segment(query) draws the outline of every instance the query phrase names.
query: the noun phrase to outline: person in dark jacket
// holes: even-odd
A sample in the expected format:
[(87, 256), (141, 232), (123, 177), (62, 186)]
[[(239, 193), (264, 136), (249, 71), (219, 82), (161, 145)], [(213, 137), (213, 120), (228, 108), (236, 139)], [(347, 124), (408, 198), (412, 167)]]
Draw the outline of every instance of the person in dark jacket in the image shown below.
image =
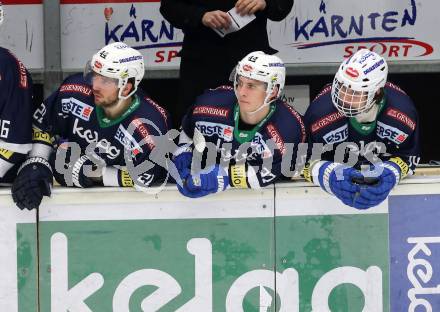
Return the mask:
[[(268, 54), (274, 54), (278, 51), (270, 47), (266, 27), (268, 19), (275, 21), (282, 21), (290, 12), (293, 5), (293, 0), (209, 0), (161, 0), (160, 13), (175, 27), (183, 30), (184, 34), (183, 47), (179, 54), (181, 58), (180, 71), (180, 86), (178, 107), (174, 110), (174, 124), (179, 125), (181, 119), (185, 112), (194, 102), (195, 98), (205, 90), (229, 83), (230, 70), (245, 56), (253, 51), (262, 51)], [(235, 7), (237, 11), (242, 16), (255, 14), (256, 18), (240, 30), (222, 37), (213, 30), (228, 27), (232, 21), (230, 15), (226, 12)]]

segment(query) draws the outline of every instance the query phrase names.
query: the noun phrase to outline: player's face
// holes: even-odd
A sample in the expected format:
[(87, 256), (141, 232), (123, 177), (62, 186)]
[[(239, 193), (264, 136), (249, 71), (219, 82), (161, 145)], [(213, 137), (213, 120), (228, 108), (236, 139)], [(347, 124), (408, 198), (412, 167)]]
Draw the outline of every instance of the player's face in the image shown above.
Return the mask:
[(110, 106), (119, 100), (118, 95), (118, 81), (113, 78), (109, 78), (96, 73), (94, 73), (92, 77), (92, 88), (94, 96), (95, 104), (103, 107)]
[(251, 79), (245, 77), (239, 76), (237, 79), (237, 92), (238, 102), (240, 107), (240, 111), (247, 112), (252, 112), (258, 109), (264, 102), (266, 95), (266, 83), (257, 80)]
[(338, 96), (340, 103), (344, 108), (351, 109), (359, 109), (365, 106), (367, 102), (367, 93), (360, 91), (355, 91), (342, 85), (339, 90)]

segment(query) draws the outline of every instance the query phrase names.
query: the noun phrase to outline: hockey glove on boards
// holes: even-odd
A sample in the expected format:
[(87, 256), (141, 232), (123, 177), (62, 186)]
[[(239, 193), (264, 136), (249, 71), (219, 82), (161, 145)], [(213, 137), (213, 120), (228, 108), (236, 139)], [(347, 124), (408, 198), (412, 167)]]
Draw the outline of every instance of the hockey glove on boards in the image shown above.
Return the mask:
[(31, 157), (24, 162), (19, 169), (18, 173), (11, 190), (13, 199), (17, 206), (21, 209), (37, 209), (41, 203), (43, 196), (51, 196), (51, 188), (53, 184), (53, 176), (51, 167), (48, 161), (41, 157)]
[(176, 167), (179, 172), (186, 168), (188, 169), (192, 166), (191, 165), (193, 155), (193, 151), (192, 147), (187, 144), (179, 146), (179, 148), (173, 153), (173, 157), (172, 159)]
[(357, 206), (361, 207), (361, 209), (366, 209), (377, 205), (384, 201), (388, 196), (391, 190), (399, 183), (400, 179), (407, 175), (408, 171), (408, 166), (399, 158), (391, 158), (390, 161), (385, 161), (375, 166), (373, 170), (377, 172), (378, 182), (374, 185), (365, 185), (360, 188), (360, 193), (355, 202)]
[(346, 205), (356, 208), (361, 208), (356, 206), (356, 199), (359, 195), (360, 190), (360, 186), (352, 181), (354, 180), (363, 178), (362, 174), (356, 169), (341, 164), (328, 161), (320, 161), (304, 169), (304, 177), (309, 181), (321, 187), (325, 191), (333, 195), (334, 195)]
[(213, 165), (204, 170), (197, 174), (192, 175), (189, 169), (185, 169), (179, 172), (181, 176), (183, 182), (183, 186), (177, 184), (178, 189), (181, 194), (187, 197), (193, 198), (197, 198), (205, 196), (214, 193), (220, 192), (225, 190), (229, 185), (229, 177), (227, 173), (223, 168), (218, 165)]

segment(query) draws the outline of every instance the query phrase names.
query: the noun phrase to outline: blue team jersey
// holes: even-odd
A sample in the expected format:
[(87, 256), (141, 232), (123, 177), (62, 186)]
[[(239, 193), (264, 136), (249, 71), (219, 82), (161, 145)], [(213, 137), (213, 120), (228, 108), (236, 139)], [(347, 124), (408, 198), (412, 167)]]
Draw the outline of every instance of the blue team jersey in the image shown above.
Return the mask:
[[(50, 144), (49, 136), (45, 137), (45, 133), (61, 137), (63, 141), (76, 142), (80, 146), (83, 153), (90, 144), (94, 144), (102, 150), (99, 154), (107, 166), (126, 167), (124, 151), (128, 151), (132, 158), (134, 165), (138, 165), (149, 158), (150, 152), (155, 148), (154, 136), (165, 135), (171, 124), (168, 113), (152, 99), (139, 90), (134, 94), (132, 106), (118, 119), (113, 121), (106, 118), (101, 108), (95, 106), (93, 93), (90, 85), (88, 85), (81, 74), (69, 76), (63, 83), (59, 89), (46, 99), (36, 111), (34, 115), (34, 125), (38, 130), (33, 134), (36, 138), (35, 142)], [(164, 176), (166, 171), (159, 166), (155, 166), (153, 170), (144, 176), (146, 182), (150, 183)]]
[(333, 144), (333, 152), (328, 152), (324, 153), (322, 159), (332, 161), (334, 160), (334, 152), (339, 144), (348, 142), (352, 142), (356, 143), (360, 151), (360, 163), (364, 160), (362, 156), (367, 152), (373, 151), (377, 145), (375, 142), (382, 142), (386, 147), (386, 152), (379, 156), (382, 160), (395, 156), (402, 158), (408, 165), (411, 173), (413, 172), (419, 160), (420, 155), (418, 115), (415, 107), (408, 95), (397, 86), (391, 83), (387, 83), (384, 88), (384, 103), (371, 130), (364, 132), (356, 129), (353, 121), (346, 117), (336, 109), (331, 100), (331, 85), (326, 86), (314, 100), (310, 105), (304, 117), (305, 122), (309, 133), (309, 143)]
[(6, 173), (14, 164), (17, 165), (25, 159), (25, 155), (29, 152), (32, 147), (32, 115), (33, 111), (32, 96), (32, 81), (30, 76), (24, 65), (8, 50), (0, 47), (0, 145), (0, 182), (10, 182), (11, 179), (4, 180)]
[[(283, 157), (289, 164), (287, 169), (291, 169), (295, 162), (298, 144), (305, 141), (306, 137), (305, 127), (301, 117), (294, 109), (281, 100), (273, 102), (274, 111), (270, 117), (262, 123), (253, 136), (246, 141), (253, 148), (249, 149), (240, 148), (242, 140), (238, 138), (239, 134), (236, 129), (237, 107), (237, 99), (232, 88), (223, 86), (216, 89), (208, 90), (197, 99), (195, 104), (183, 119), (182, 126), (184, 132), (189, 138), (193, 138), (195, 127), (204, 137), (206, 142), (214, 144), (217, 148), (217, 163), (229, 163), (229, 168), (240, 162), (245, 162), (247, 166), (254, 166), (256, 170), (256, 179), (247, 181), (247, 187), (255, 188), (270, 184), (282, 175), (282, 167)], [(265, 160), (270, 159), (271, 167), (265, 165)], [(268, 140), (272, 140), (274, 146), (270, 146)]]

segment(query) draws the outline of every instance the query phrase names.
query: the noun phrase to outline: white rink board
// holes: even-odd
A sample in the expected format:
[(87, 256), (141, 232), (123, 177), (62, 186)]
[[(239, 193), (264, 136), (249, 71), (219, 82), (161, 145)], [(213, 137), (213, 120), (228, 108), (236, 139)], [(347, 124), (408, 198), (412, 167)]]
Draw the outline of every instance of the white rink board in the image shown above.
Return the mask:
[[(36, 224), (36, 211), (21, 210), (16, 207), (12, 200), (9, 189), (0, 189), (0, 209), (1, 213), (0, 224), (0, 294), (0, 311), (4, 311), (13, 312), (18, 311), (18, 296), (17, 263), (17, 224), (21, 223)], [(37, 255), (33, 255), (32, 259), (36, 261)]]

